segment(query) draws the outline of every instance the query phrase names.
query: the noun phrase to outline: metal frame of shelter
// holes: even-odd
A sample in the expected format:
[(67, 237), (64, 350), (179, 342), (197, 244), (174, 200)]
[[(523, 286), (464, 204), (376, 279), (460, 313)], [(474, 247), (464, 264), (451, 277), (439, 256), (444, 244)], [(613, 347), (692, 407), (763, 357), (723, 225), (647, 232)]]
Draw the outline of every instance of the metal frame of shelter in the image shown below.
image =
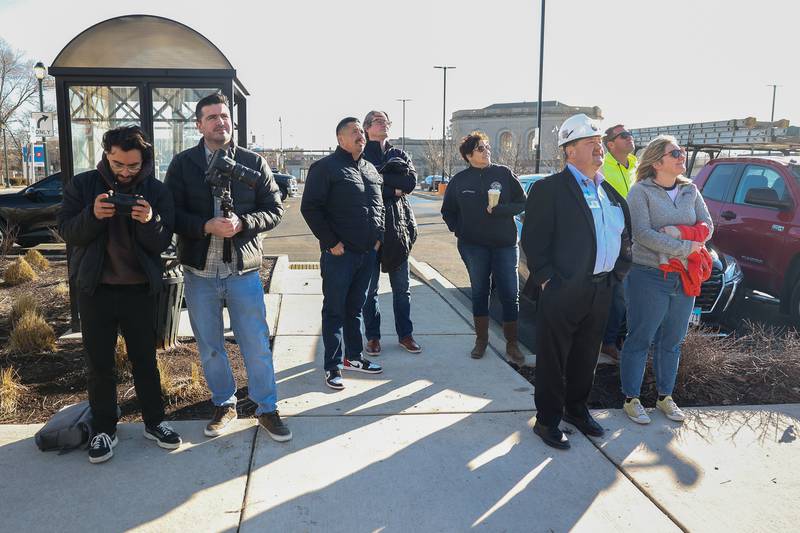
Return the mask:
[[(205, 95), (220, 91), (231, 101), (236, 143), (246, 147), (247, 137), (246, 97), (250, 95), (237, 77), (235, 69), (221, 51), (208, 39), (193, 29), (171, 19), (148, 15), (127, 15), (99, 22), (74, 37), (58, 54), (48, 70), (55, 80), (62, 177), (66, 183), (77, 173), (94, 168), (100, 156), (102, 134), (109, 129), (131, 123), (140, 125), (154, 145), (157, 159), (156, 176), (163, 180), (164, 170), (176, 152), (189, 148), (200, 139), (194, 116), (196, 102)], [(70, 279), (71, 323), (73, 333), (80, 331), (75, 287)]]
[[(194, 109), (177, 101), (171, 101), (165, 89), (213, 89), (225, 94), (231, 103), (237, 143), (245, 147), (247, 138), (246, 97), (250, 95), (236, 76), (236, 71), (224, 55), (212, 42), (196, 31), (174, 20), (150, 15), (127, 15), (106, 20), (88, 28), (71, 40), (58, 54), (48, 70), (55, 79), (61, 164), (64, 179), (69, 180), (76, 173), (73, 131), (79, 109), (85, 122), (112, 123), (138, 122), (150, 139), (155, 140), (154, 123), (175, 121), (194, 122)], [(97, 106), (92, 99), (70, 90), (77, 87), (104, 88), (112, 96)], [(120, 89), (137, 89), (127, 94), (119, 93)], [(161, 116), (168, 104), (169, 116)], [(154, 109), (154, 102), (161, 105)]]

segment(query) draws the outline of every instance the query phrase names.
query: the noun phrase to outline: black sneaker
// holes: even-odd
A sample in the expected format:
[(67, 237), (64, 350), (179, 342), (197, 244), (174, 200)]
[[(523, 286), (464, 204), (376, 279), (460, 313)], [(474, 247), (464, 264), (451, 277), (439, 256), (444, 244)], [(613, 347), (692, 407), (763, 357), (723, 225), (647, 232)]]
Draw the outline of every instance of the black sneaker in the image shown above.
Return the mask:
[(277, 410), (272, 412), (262, 414), (258, 418), (259, 423), (267, 432), (272, 439), (279, 442), (284, 442), (292, 439), (292, 434), (290, 430), (281, 419)]
[(349, 360), (345, 358), (344, 361), (344, 370), (348, 370), (372, 374), (377, 374), (382, 373), (383, 369), (379, 364), (373, 362), (363, 358)]
[(167, 449), (176, 449), (183, 443), (180, 437), (166, 422), (162, 422), (156, 426), (145, 426), (143, 434), (146, 438), (157, 441), (158, 446)]
[(95, 464), (104, 462), (110, 459), (113, 455), (113, 447), (117, 445), (118, 441), (115, 433), (110, 436), (105, 433), (98, 433), (90, 441), (88, 454), (89, 454), (89, 462)]
[(331, 371), (325, 371), (325, 381), (326, 385), (333, 389), (338, 390), (343, 390), (344, 388), (341, 372), (338, 368)]

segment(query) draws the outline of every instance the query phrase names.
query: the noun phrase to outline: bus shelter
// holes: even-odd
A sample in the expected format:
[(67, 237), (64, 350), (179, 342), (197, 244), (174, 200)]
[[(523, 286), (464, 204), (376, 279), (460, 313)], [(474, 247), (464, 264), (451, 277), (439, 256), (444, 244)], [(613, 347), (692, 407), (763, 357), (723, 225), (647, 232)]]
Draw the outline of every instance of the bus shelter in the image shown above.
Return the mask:
[[(225, 94), (233, 106), (234, 142), (246, 146), (246, 98), (249, 94), (236, 76), (236, 70), (221, 51), (209, 40), (193, 29), (173, 20), (149, 15), (129, 15), (106, 20), (88, 28), (72, 39), (56, 57), (48, 71), (55, 80), (62, 177), (66, 183), (75, 175), (95, 168), (102, 156), (102, 136), (109, 129), (125, 125), (139, 125), (153, 142), (155, 155), (155, 176), (163, 182), (168, 167), (174, 155), (197, 144), (201, 137), (196, 127), (195, 108), (198, 101), (208, 95), (219, 92)], [(167, 268), (163, 301), (159, 303), (159, 335), (166, 335), (160, 342), (170, 345), (177, 331), (182, 293), (182, 278), (179, 267)], [(80, 331), (76, 291), (70, 282), (70, 295), (73, 333)]]
[(246, 90), (236, 77), (236, 71), (222, 52), (200, 33), (176, 21), (151, 15), (129, 15), (106, 20), (87, 29), (71, 40), (56, 57), (48, 71), (55, 79), (62, 174), (66, 180), (81, 172), (95, 168), (102, 155), (101, 137), (107, 130), (123, 125), (137, 124), (143, 129), (154, 144), (156, 177), (163, 180), (169, 163), (175, 154), (197, 143), (200, 137), (195, 125), (195, 107), (200, 98), (221, 91), (233, 103), (234, 137), (237, 144), (246, 145)]

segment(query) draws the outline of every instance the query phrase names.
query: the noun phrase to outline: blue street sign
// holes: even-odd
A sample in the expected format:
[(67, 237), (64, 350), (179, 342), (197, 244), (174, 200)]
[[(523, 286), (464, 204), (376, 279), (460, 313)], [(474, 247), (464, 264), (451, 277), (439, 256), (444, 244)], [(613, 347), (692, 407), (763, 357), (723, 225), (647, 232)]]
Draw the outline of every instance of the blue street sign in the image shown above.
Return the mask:
[(22, 146), (23, 161), (28, 162), (30, 161), (29, 159), (28, 148), (25, 144), (25, 146)]
[(44, 163), (44, 149), (43, 145), (37, 144), (35, 145), (34, 146), (34, 163)]

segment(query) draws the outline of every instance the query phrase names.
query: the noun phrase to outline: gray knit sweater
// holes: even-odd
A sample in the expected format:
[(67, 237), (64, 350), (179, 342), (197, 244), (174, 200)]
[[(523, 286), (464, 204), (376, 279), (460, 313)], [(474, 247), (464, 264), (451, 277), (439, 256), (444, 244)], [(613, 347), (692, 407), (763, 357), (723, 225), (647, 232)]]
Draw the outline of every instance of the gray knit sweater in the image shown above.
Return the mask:
[(674, 203), (666, 191), (649, 179), (635, 183), (631, 188), (627, 198), (630, 211), (633, 241), (632, 251), (634, 263), (655, 268), (673, 258), (680, 259), (684, 264), (691, 250), (691, 242), (674, 238), (658, 231), (663, 227), (682, 225), (692, 226), (700, 222), (705, 222), (713, 234), (713, 224), (704, 200), (694, 183), (680, 177), (677, 186), (679, 190)]

